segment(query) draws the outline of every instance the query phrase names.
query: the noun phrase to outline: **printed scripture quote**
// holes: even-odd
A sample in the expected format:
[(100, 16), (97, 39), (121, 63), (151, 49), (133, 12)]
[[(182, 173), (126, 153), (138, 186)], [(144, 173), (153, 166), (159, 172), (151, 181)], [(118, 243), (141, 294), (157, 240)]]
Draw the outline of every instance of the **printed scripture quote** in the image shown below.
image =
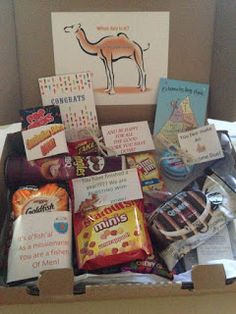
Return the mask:
[(124, 154), (154, 150), (154, 146), (152, 138), (149, 127), (147, 121), (143, 121), (139, 122), (136, 122), (104, 126), (102, 127), (102, 131), (105, 143), (105, 145), (117, 154)]
[(71, 212), (51, 212), (46, 214), (32, 214), (20, 216), (14, 223), (14, 229), (12, 243), (9, 251), (8, 264), (8, 276), (7, 281), (9, 282), (36, 277), (43, 270), (50, 269), (71, 267)]

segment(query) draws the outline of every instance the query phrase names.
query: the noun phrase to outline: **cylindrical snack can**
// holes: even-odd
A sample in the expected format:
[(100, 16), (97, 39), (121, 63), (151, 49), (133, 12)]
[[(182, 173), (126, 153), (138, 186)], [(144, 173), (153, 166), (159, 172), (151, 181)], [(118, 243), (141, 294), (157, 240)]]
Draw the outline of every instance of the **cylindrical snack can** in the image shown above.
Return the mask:
[(106, 157), (98, 156), (68, 156), (63, 155), (46, 158), (44, 158), (32, 161), (28, 161), (25, 157), (21, 156), (17, 157), (13, 156), (7, 158), (5, 166), (5, 178), (7, 186), (12, 187), (17, 187), (23, 185), (65, 181), (79, 177), (84, 177), (92, 175), (125, 169), (125, 162), (123, 157), (119, 156)]

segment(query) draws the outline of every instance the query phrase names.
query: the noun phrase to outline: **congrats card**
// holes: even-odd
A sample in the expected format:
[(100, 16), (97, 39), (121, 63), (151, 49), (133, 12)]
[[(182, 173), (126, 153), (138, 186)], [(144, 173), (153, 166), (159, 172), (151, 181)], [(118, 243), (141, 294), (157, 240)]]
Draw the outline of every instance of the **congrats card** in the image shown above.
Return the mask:
[(91, 73), (87, 72), (82, 73), (70, 74), (41, 78), (39, 80), (39, 84), (42, 101), (44, 106), (52, 105), (56, 105), (60, 107), (61, 116), (66, 132), (67, 140), (77, 140), (77, 131), (83, 128), (91, 128), (97, 131), (98, 124), (93, 91)]
[(102, 132), (104, 139), (105, 145), (110, 149), (108, 152), (112, 151), (117, 154), (124, 154), (154, 150), (154, 145), (150, 131), (147, 121), (142, 121), (140, 122), (136, 122), (119, 124), (103, 126), (102, 128)]
[(137, 169), (131, 169), (125, 170), (112, 172), (104, 174), (97, 175), (84, 178), (73, 179), (72, 182), (74, 191), (79, 191), (79, 193), (74, 193), (74, 209), (76, 213), (79, 210), (88, 210), (93, 208), (93, 206), (97, 207), (131, 200), (142, 199), (143, 197)]
[(68, 153), (68, 149), (65, 136), (65, 130), (63, 124), (50, 124), (52, 125), (47, 125), (22, 131), (22, 135), (26, 153), (27, 160), (32, 161), (30, 160), (35, 160), (40, 158), (47, 157), (63, 153)]
[(206, 114), (209, 88), (208, 84), (203, 84), (185, 81), (174, 80), (162, 78), (160, 81), (154, 125), (154, 134), (161, 134), (173, 144), (178, 144), (178, 140), (177, 133), (193, 129), (204, 125), (206, 120)]
[(93, 74), (93, 81), (96, 105), (123, 105), (154, 104), (156, 101), (156, 95), (160, 77), (166, 77), (168, 66), (169, 26), (169, 12), (52, 12), (52, 27), (55, 69), (56, 74), (73, 73), (75, 69), (82, 71), (91, 71)]

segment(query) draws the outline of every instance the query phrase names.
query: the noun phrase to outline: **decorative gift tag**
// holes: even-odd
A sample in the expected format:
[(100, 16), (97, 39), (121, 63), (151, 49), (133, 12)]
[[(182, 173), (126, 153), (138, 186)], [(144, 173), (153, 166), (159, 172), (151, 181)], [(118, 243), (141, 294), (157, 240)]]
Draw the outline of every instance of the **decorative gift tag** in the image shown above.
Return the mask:
[(44, 106), (53, 105), (59, 105), (63, 124), (65, 125), (67, 141), (76, 140), (77, 138), (77, 130), (85, 128), (91, 128), (97, 130), (98, 126), (97, 116), (95, 106), (92, 83), (91, 73), (87, 72), (83, 72), (75, 74), (68, 74), (49, 77), (41, 78), (39, 80), (39, 84), (42, 101)]
[(184, 158), (185, 163), (190, 165), (193, 164), (201, 163), (217, 159), (223, 158), (224, 156), (218, 136), (214, 125), (208, 125), (203, 127), (192, 130), (187, 132), (183, 132), (178, 134), (178, 138), (181, 150), (187, 155), (191, 156), (188, 158)]
[(115, 152), (117, 154), (125, 154), (139, 152), (154, 150), (154, 145), (150, 131), (147, 121), (142, 121), (140, 122), (136, 122), (119, 124), (103, 126), (102, 131), (105, 143), (105, 145)]
[(66, 143), (65, 132), (63, 124), (54, 124), (52, 125), (45, 125), (40, 127), (22, 131), (22, 135), (24, 143), (26, 154), (27, 160), (35, 160), (41, 158), (55, 155), (63, 153), (68, 153), (68, 148)]
[(143, 197), (137, 169), (130, 169), (128, 170), (116, 171), (98, 175), (83, 178), (73, 179), (72, 182), (74, 194), (74, 209), (76, 213), (79, 210), (85, 210), (97, 207), (131, 200), (142, 199)]

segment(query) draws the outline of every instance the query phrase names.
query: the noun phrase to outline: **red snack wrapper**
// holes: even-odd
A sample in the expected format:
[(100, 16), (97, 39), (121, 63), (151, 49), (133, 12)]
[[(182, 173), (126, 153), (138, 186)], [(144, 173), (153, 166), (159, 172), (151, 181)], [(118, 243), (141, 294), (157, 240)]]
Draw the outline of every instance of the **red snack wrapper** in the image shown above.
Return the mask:
[(69, 153), (71, 156), (84, 155), (82, 156), (97, 154), (99, 153), (97, 145), (93, 138), (91, 137), (92, 138), (88, 138), (76, 141), (70, 142), (67, 143), (68, 147)]
[(160, 257), (153, 254), (153, 255), (147, 257), (145, 260), (141, 261), (137, 260), (138, 261), (133, 261), (128, 264), (123, 265), (122, 267), (122, 271), (129, 271), (137, 273), (152, 274), (158, 275), (171, 280), (173, 279), (173, 273), (169, 271), (163, 261)]
[(152, 246), (147, 232), (146, 225), (143, 213), (143, 199), (136, 201), (128, 201), (107, 206), (103, 206), (90, 211), (79, 211), (74, 214), (74, 227), (78, 266), (80, 269), (93, 270), (120, 264), (139, 259), (144, 260), (147, 256), (152, 254)]

